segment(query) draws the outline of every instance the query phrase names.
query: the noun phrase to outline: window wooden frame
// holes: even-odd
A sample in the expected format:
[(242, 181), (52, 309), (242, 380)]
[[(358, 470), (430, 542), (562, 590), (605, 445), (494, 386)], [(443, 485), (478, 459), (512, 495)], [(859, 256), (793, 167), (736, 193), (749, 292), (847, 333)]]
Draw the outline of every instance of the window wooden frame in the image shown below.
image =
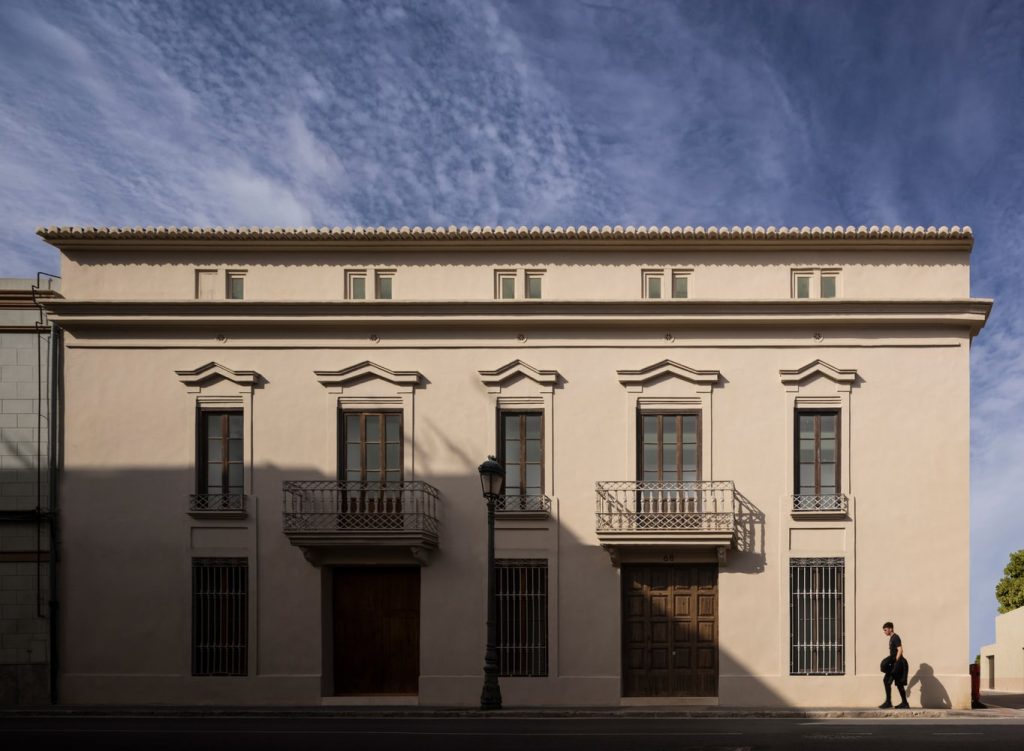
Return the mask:
[[(500, 462), (506, 471), (509, 463), (506, 451), (506, 420), (511, 417), (518, 418), (520, 431), (519, 461), (520, 473), (518, 487), (521, 492), (512, 495), (535, 496), (545, 496), (546, 449), (545, 430), (545, 416), (543, 410), (499, 410), (497, 422), (498, 428), (497, 442)], [(540, 486), (536, 492), (528, 491), (526, 483), (526, 469), (528, 464), (526, 457), (526, 420), (527, 416), (538, 416), (540, 420), (540, 461), (528, 463), (539, 466)], [(507, 474), (503, 486), (502, 493), (506, 492), (508, 484)]]
[[(841, 474), (842, 455), (841, 438), (841, 409), (795, 409), (794, 414), (794, 439), (793, 443), (794, 473), (793, 494), (798, 495), (833, 495), (842, 493)], [(803, 493), (800, 481), (800, 467), (802, 463), (800, 459), (800, 417), (814, 417), (814, 448), (815, 452), (814, 465), (814, 493)], [(820, 420), (821, 416), (831, 416), (835, 418), (835, 457), (834, 461), (835, 469), (835, 479), (832, 490), (828, 493), (822, 493), (821, 474), (821, 429)]]
[[(338, 409), (338, 440), (337, 464), (339, 482), (375, 482), (367, 479), (367, 469), (366, 464), (367, 452), (366, 429), (366, 417), (371, 416), (380, 418), (381, 439), (379, 444), (380, 460), (379, 470), (381, 483), (403, 483), (405, 475), (405, 448), (404, 415), (402, 410), (383, 410), (379, 411)], [(348, 444), (347, 417), (359, 416), (359, 439), (360, 453), (359, 480), (348, 480), (349, 468), (346, 463), (346, 453)], [(399, 445), (397, 466), (393, 467), (387, 463), (387, 447), (389, 443), (386, 438), (387, 417), (398, 417)], [(388, 479), (387, 475), (389, 471), (398, 471), (398, 479)]]
[[(226, 409), (222, 410), (198, 409), (197, 414), (197, 455), (196, 492), (200, 494), (209, 494), (217, 491), (210, 491), (209, 470), (211, 463), (209, 456), (209, 442), (211, 438), (208, 430), (209, 418), (213, 416), (221, 418), (219, 439), (222, 443), (221, 458), (217, 463), (221, 463), (221, 485), (212, 487), (221, 487), (220, 494), (227, 495), (243, 495), (245, 491), (245, 428), (244, 411), (240, 409)], [(241, 422), (241, 436), (236, 439), (242, 442), (242, 458), (238, 460), (230, 460), (230, 420), (231, 416), (237, 416)], [(230, 485), (230, 465), (240, 465), (242, 481), (240, 485)]]
[[(658, 417), (658, 479), (651, 482), (664, 482), (664, 468), (662, 464), (664, 444), (664, 418), (669, 417), (675, 418), (677, 422), (677, 435), (682, 437), (683, 418), (689, 416), (696, 417), (696, 445), (695, 450), (697, 483), (702, 480), (703, 455), (702, 414), (700, 410), (655, 411), (648, 410), (637, 410), (636, 425), (636, 476), (638, 481), (644, 482), (644, 462), (643, 449), (644, 445), (643, 424), (645, 417)], [(684, 482), (684, 475), (682, 454), (683, 442), (679, 439), (676, 444), (676, 466), (677, 482)]]

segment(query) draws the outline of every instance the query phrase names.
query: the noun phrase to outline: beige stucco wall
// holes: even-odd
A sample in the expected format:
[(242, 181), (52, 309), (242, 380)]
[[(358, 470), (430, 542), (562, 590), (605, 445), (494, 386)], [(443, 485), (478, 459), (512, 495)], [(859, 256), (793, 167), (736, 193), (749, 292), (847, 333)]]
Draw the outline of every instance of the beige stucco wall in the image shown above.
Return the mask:
[(981, 647), (981, 689), (1020, 692), (1024, 691), (1024, 607), (996, 616), (996, 643)]
[[(911, 702), (968, 707), (966, 666), (968, 578), (969, 328), (954, 318), (924, 326), (895, 319), (868, 327), (832, 319), (823, 327), (808, 307), (808, 325), (655, 323), (642, 317), (596, 325), (508, 320), (493, 328), (424, 319), (375, 330), (285, 322), (272, 329), (240, 321), (188, 326), (183, 319), (123, 328), (114, 320), (66, 325), (62, 698), (69, 703), (319, 703), (323, 692), (323, 576), (282, 533), (281, 481), (334, 478), (338, 398), (313, 375), (369, 361), (393, 371), (419, 371), (424, 379), (405, 399), (407, 478), (431, 482), (442, 497), (441, 546), (422, 570), (420, 704), (472, 705), (479, 701), (485, 613), (485, 517), (476, 467), (494, 447), (496, 396), (479, 375), (519, 359), (536, 369), (558, 371), (561, 383), (549, 391), (525, 377), (502, 385), (503, 395), (547, 399), (550, 520), (499, 526), (498, 556), (548, 558), (550, 582), (550, 677), (501, 680), (506, 704), (618, 704), (621, 696), (620, 575), (595, 533), (595, 481), (634, 479), (636, 400), (703, 399), (704, 479), (730, 479), (761, 518), (741, 548), (730, 552), (719, 576), (720, 703), (727, 705), (874, 706), (883, 694), (877, 664), (888, 648), (880, 623), (894, 620), (911, 664)], [(694, 270), (695, 297), (788, 299), (790, 266), (842, 267), (844, 298), (966, 298), (967, 253), (948, 250), (667, 254), (621, 251), (488, 254), (422, 254), (202, 253), (171, 249), (144, 254), (72, 251), (63, 268), (68, 299), (184, 299), (192, 296), (194, 268), (248, 268), (247, 299), (339, 299), (342, 269), (377, 262), (397, 270), (396, 299), (491, 298), (493, 268), (546, 267), (545, 298), (638, 299), (641, 269), (676, 264)], [(211, 363), (258, 373), (264, 382), (246, 396), (249, 518), (198, 521), (186, 515), (188, 494), (194, 491), (196, 397), (175, 373)], [(220, 554), (248, 556), (250, 563), (250, 671), (246, 678), (192, 678), (189, 663), (189, 558)], [(843, 556), (846, 560), (846, 670), (843, 676), (789, 676), (788, 560), (792, 556)], [(794, 519), (789, 511), (792, 482), (792, 414), (795, 403), (839, 405), (844, 428), (843, 489), (852, 499), (848, 519)], [(696, 370), (719, 370), (722, 379), (705, 395), (686, 379), (664, 376), (633, 392), (621, 385), (616, 371), (639, 369), (668, 359)], [(779, 370), (797, 370), (818, 360), (858, 375), (851, 388), (818, 374), (793, 387), (782, 383)], [(400, 390), (383, 380), (369, 379), (344, 390), (349, 399), (395, 396)], [(237, 384), (218, 381), (206, 394), (239, 394)]]

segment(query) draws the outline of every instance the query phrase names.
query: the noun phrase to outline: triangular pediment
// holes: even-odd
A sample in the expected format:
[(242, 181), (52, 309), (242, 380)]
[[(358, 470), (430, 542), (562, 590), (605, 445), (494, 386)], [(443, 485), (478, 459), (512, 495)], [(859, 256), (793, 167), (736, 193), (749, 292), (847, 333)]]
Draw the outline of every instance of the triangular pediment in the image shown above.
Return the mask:
[(713, 370), (696, 370), (668, 359), (659, 362), (638, 370), (617, 370), (619, 381), (623, 386), (644, 386), (667, 376), (702, 385), (716, 385), (721, 379), (721, 371)]
[(370, 361), (364, 361), (358, 364), (336, 371), (314, 371), (317, 380), (325, 386), (338, 387), (342, 388), (373, 379), (381, 380), (397, 386), (412, 387), (418, 386), (423, 380), (422, 374), (417, 371), (393, 371)]
[(215, 382), (225, 380), (230, 381), (238, 385), (253, 387), (259, 382), (261, 377), (257, 372), (249, 370), (233, 370), (216, 362), (212, 361), (193, 370), (179, 370), (175, 371), (181, 382), (187, 386), (194, 387), (207, 386)]
[(780, 376), (783, 384), (791, 386), (801, 385), (810, 379), (819, 376), (826, 378), (837, 384), (853, 385), (857, 378), (857, 371), (852, 369), (845, 370), (839, 369), (820, 359), (817, 359), (800, 368), (792, 370), (780, 370)]
[(492, 388), (501, 387), (513, 379), (522, 378), (527, 378), (542, 386), (553, 387), (558, 384), (559, 376), (558, 372), (554, 370), (539, 370), (521, 360), (516, 359), (495, 370), (485, 371), (478, 371), (484, 384)]

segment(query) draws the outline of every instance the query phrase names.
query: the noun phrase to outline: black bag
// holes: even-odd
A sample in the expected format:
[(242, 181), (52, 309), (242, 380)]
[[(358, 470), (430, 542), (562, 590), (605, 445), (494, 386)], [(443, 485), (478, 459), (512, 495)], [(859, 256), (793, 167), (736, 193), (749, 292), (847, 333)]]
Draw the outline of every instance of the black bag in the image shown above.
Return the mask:
[(894, 665), (894, 661), (891, 656), (887, 656), (880, 662), (880, 671), (884, 674), (889, 674), (893, 669)]

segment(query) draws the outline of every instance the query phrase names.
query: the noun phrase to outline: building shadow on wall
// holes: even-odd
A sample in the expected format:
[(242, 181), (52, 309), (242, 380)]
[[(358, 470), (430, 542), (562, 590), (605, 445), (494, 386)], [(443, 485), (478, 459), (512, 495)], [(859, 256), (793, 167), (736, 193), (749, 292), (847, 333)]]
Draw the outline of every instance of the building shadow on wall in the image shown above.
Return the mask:
[(939, 680), (935, 677), (933, 668), (927, 663), (921, 663), (917, 671), (910, 680), (907, 687), (908, 701), (911, 697), (914, 687), (919, 686), (918, 692), (920, 706), (924, 708), (941, 708), (946, 709), (951, 708), (951, 700), (945, 688)]
[(758, 573), (764, 570), (766, 561), (765, 548), (765, 514), (738, 490), (735, 492), (736, 512), (736, 549), (730, 552), (728, 566), (729, 571), (743, 573)]

